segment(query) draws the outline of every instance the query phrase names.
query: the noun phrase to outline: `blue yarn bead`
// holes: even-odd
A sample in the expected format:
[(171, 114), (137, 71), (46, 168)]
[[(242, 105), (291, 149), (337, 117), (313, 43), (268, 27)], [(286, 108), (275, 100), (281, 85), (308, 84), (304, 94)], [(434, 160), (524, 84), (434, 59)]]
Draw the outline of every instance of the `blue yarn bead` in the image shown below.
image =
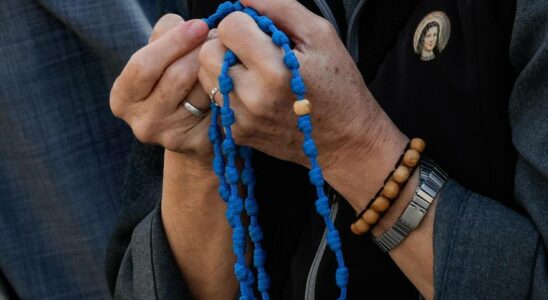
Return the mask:
[(267, 33), (270, 32), (270, 26), (274, 24), (273, 23), (272, 20), (265, 16), (261, 16), (256, 18), (256, 21), (258, 25), (261, 29), (262, 30)]
[(230, 190), (229, 186), (225, 184), (221, 184), (218, 189), (219, 194), (222, 199), (225, 200), (229, 198), (230, 194)]
[(241, 146), (239, 149), (240, 156), (245, 159), (251, 158), (253, 153), (253, 149), (249, 147), (245, 146)]
[(306, 139), (303, 144), (303, 150), (308, 157), (316, 157), (318, 154), (317, 148), (313, 140), (311, 139)]
[(319, 167), (315, 167), (310, 170), (309, 173), (310, 182), (316, 186), (322, 186), (324, 183), (324, 181), (322, 173), (320, 168)]
[(238, 169), (234, 167), (228, 166), (226, 166), (225, 171), (225, 176), (227, 183), (233, 185), (233, 184), (237, 184), (239, 179)]
[(349, 275), (349, 271), (348, 268), (344, 267), (338, 267), (336, 271), (336, 281), (338, 286), (341, 287), (345, 287), (348, 282)]
[(266, 254), (264, 250), (260, 248), (256, 248), (253, 253), (254, 264), (258, 266), (260, 266), (264, 265), (266, 258)]
[(288, 69), (289, 68), (291, 70), (298, 69), (300, 66), (299, 62), (295, 54), (291, 51), (290, 52), (286, 52), (284, 56), (284, 62)]
[(252, 17), (258, 16), (258, 12), (253, 9), (249, 7), (247, 7), (243, 9), (243, 12), (247, 14)]
[(259, 291), (265, 291), (269, 288), (270, 284), (270, 278), (267, 273), (263, 272), (258, 274), (258, 287)]
[(328, 199), (326, 198), (328, 197), (323, 197), (317, 200), (316, 200), (315, 204), (317, 213), (322, 216), (329, 216), (330, 212), (330, 208)]
[(202, 21), (204, 21), (207, 25), (209, 29), (213, 29), (215, 26), (216, 25), (214, 20), (210, 17), (206, 18), (203, 18)]
[(232, 109), (223, 107), (223, 109), (221, 109), (221, 123), (223, 127), (229, 127), (235, 123), (235, 118), (234, 113)]
[(223, 3), (218, 6), (217, 13), (223, 16), (223, 17), (229, 14), (235, 10), (233, 3), (232, 3), (228, 1)]
[(298, 121), (298, 127), (300, 131), (307, 135), (311, 134), (312, 132), (312, 128), (311, 119), (310, 115), (302, 115), (304, 116), (299, 116)]
[(240, 197), (236, 196), (230, 196), (229, 201), (233, 214), (238, 215), (242, 213), (244, 205), (243, 206), (243, 201)]
[(240, 226), (241, 227), (236, 227), (233, 231), (233, 239), (235, 243), (244, 243), (245, 241), (245, 230), (244, 228)]
[(257, 216), (258, 212), (258, 203), (254, 200), (248, 199), (245, 203), (245, 207), (247, 212), (249, 216)]
[(220, 138), (220, 134), (218, 130), (215, 125), (211, 125), (213, 126), (210, 126), (208, 131), (208, 135), (210, 142), (215, 144), (216, 143), (218, 142)]
[(231, 138), (227, 138), (223, 141), (222, 145), (223, 153), (228, 156), (236, 153), (236, 144), (235, 144), (233, 139)]
[(219, 83), (219, 87), (222, 94), (227, 94), (233, 91), (233, 83), (232, 78), (225, 74), (221, 74), (218, 78)]
[(244, 168), (244, 170), (242, 172), (242, 182), (243, 184), (248, 186), (250, 185), (254, 185), (256, 182), (253, 169), (249, 168)]
[(239, 281), (245, 281), (247, 278), (249, 274), (246, 266), (241, 264), (237, 262), (234, 266), (234, 272), (236, 276)]
[(306, 92), (306, 88), (303, 81), (301, 77), (295, 77), (293, 78), (292, 79), (290, 85), (293, 92), (294, 93), (298, 95), (304, 95)]
[(256, 225), (250, 225), (249, 228), (249, 234), (253, 242), (261, 241), (263, 237), (263, 233), (260, 227)]
[(238, 60), (234, 52), (230, 50), (227, 50), (225, 53), (224, 60), (231, 66), (233, 66), (237, 61)]
[(213, 168), (216, 175), (221, 176), (223, 175), (224, 161), (223, 157), (222, 156), (218, 156), (214, 158), (213, 163)]
[(332, 230), (327, 233), (327, 239), (328, 245), (332, 251), (338, 251), (341, 247), (341, 243), (339, 235), (337, 231), (336, 230)]
[(273, 32), (272, 37), (273, 42), (278, 46), (281, 47), (285, 44), (289, 43), (289, 39), (286, 34), (279, 30)]
[(235, 228), (236, 227), (236, 223), (235, 223), (232, 211), (229, 206), (231, 205), (228, 205), (228, 208), (225, 213), (226, 218), (228, 221), (231, 228)]
[(237, 1), (233, 3), (234, 5), (234, 9), (237, 11), (241, 11), (245, 8), (244, 7), (240, 2), (241, 1)]

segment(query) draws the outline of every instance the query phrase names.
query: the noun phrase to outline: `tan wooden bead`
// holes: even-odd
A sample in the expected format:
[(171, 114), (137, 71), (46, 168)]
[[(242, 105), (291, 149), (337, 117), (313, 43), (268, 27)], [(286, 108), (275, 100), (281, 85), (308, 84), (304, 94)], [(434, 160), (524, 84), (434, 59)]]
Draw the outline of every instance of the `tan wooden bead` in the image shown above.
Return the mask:
[(302, 99), (304, 100), (299, 100), (294, 102), (293, 108), (294, 112), (297, 116), (300, 116), (310, 114), (311, 110), (311, 103), (306, 99)]
[(353, 224), (355, 228), (359, 233), (357, 234), (362, 234), (368, 232), (370, 228), (370, 225), (366, 223), (363, 219), (364, 218), (360, 218)]
[(383, 189), (382, 195), (389, 199), (393, 199), (397, 197), (400, 191), (400, 188), (398, 184), (394, 181), (390, 180), (385, 185)]
[(372, 225), (376, 224), (380, 216), (378, 212), (373, 209), (369, 209), (363, 214), (362, 218), (367, 224)]
[(413, 149), (410, 149), (406, 151), (404, 155), (403, 162), (406, 166), (412, 168), (416, 166), (420, 159), (420, 155), (418, 151)]
[(383, 196), (378, 196), (374, 201), (371, 207), (376, 211), (380, 213), (385, 212), (390, 206), (390, 200)]
[(356, 235), (360, 235), (363, 233), (359, 231), (356, 225), (357, 224), (351, 224), (350, 228), (353, 234), (354, 233)]
[(413, 138), (410, 143), (410, 148), (415, 150), (421, 153), (423, 152), (425, 148), (425, 144), (424, 140), (423, 140), (419, 138)]
[(410, 170), (406, 167), (402, 165), (401, 165), (397, 167), (392, 176), (392, 179), (396, 182), (401, 184), (408, 180), (408, 179), (410, 175)]

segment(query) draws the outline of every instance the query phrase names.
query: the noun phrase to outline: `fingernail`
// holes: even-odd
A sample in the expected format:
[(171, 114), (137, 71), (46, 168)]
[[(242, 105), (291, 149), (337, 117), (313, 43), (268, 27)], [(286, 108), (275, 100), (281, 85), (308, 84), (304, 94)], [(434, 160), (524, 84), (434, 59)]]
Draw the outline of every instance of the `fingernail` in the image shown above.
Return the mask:
[(208, 28), (204, 21), (198, 20), (193, 20), (188, 22), (190, 23), (187, 29), (187, 33), (188, 33), (194, 37), (200, 37), (204, 36), (208, 32)]

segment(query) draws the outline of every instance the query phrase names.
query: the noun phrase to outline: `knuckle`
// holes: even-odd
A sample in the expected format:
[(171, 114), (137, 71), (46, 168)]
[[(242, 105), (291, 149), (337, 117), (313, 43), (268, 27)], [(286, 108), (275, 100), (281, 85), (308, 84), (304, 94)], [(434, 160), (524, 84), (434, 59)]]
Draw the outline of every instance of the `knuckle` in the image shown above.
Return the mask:
[(246, 32), (248, 29), (249, 22), (252, 18), (242, 12), (237, 11), (230, 14), (223, 19), (219, 24), (217, 28), (218, 32), (219, 38), (224, 39), (230, 36), (231, 34), (241, 32)]
[(325, 19), (320, 17), (319, 19), (318, 17), (318, 24), (317, 24), (319, 32), (324, 33), (324, 34), (327, 33), (331, 34), (335, 32), (335, 28), (333, 26), (329, 21)]
[(214, 54), (215, 41), (217, 40), (213, 39), (215, 40), (210, 40), (205, 42), (202, 46), (200, 50), (198, 55), (198, 59), (201, 65), (203, 66), (207, 66), (211, 61), (211, 56), (213, 52)]
[(172, 86), (178, 89), (182, 88), (187, 89), (193, 84), (196, 79), (196, 74), (194, 74), (187, 68), (183, 66), (174, 65), (165, 70), (164, 76), (166, 76), (166, 80), (168, 80)]
[(127, 65), (126, 64), (126, 69), (127, 75), (131, 80), (141, 82), (147, 82), (154, 79), (153, 76), (153, 72), (152, 68), (147, 60), (141, 55), (139, 51), (132, 55)]
[(140, 142), (145, 143), (153, 143), (154, 141), (153, 127), (151, 122), (145, 119), (144, 119), (131, 126), (133, 132), (135, 136)]

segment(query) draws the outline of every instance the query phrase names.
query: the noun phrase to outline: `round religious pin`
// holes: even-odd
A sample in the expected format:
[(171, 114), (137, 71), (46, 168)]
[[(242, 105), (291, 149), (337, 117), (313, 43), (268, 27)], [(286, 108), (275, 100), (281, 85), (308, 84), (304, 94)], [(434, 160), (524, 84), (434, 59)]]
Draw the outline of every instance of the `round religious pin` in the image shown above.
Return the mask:
[(451, 25), (448, 17), (443, 11), (434, 11), (425, 16), (419, 24), (415, 32), (413, 42), (413, 48), (416, 54), (419, 55), (420, 59), (424, 61), (428, 61), (432, 60), (444, 50), (449, 40), (451, 31)]

